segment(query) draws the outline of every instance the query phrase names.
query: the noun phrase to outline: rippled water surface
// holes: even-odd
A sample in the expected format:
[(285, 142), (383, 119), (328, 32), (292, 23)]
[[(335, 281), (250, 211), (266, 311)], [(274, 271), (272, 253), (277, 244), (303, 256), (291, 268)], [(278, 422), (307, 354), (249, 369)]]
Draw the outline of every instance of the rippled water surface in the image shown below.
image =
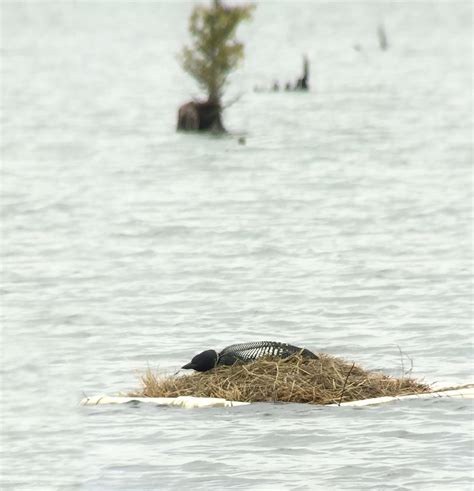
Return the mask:
[[(137, 387), (137, 375), (149, 366), (173, 372), (199, 350), (259, 339), (282, 340), (352, 359), (369, 368), (400, 375), (400, 346), (406, 369), (413, 359), (413, 375), (431, 382), (462, 384), (472, 381), (471, 229), (472, 9), (470, 2), (260, 3), (253, 21), (239, 32), (246, 45), (246, 61), (229, 86), (228, 99), (242, 97), (226, 111), (225, 122), (232, 134), (222, 137), (176, 134), (176, 108), (198, 90), (175, 61), (185, 39), (190, 3), (18, 2), (2, 4), (2, 385), (2, 489), (158, 490), (162, 489), (472, 489), (472, 403), (467, 400), (415, 401), (362, 409), (262, 403), (233, 409), (187, 410), (137, 406), (79, 407), (82, 394), (112, 393)], [(252, 88), (299, 77), (303, 52), (311, 59), (311, 93), (255, 93)], [(375, 26), (385, 23), (390, 46), (387, 52), (379, 51)], [(236, 142), (244, 133), (247, 145)]]

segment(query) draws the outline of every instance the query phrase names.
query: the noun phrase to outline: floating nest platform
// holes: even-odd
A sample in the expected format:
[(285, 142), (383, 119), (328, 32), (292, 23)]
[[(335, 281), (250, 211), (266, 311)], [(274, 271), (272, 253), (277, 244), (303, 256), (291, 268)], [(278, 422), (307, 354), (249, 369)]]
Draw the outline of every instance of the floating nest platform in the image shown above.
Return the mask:
[(398, 396), (431, 392), (430, 387), (411, 378), (394, 378), (378, 372), (367, 371), (352, 363), (326, 354), (319, 354), (319, 360), (309, 359), (296, 355), (286, 359), (272, 358), (263, 358), (248, 364), (236, 364), (232, 366), (220, 366), (208, 372), (191, 374), (182, 376), (161, 376), (149, 370), (141, 377), (142, 389), (129, 395), (136, 397), (173, 397), (186, 396), (220, 398), (233, 401), (250, 402), (289, 402), (325, 405), (388, 396)]

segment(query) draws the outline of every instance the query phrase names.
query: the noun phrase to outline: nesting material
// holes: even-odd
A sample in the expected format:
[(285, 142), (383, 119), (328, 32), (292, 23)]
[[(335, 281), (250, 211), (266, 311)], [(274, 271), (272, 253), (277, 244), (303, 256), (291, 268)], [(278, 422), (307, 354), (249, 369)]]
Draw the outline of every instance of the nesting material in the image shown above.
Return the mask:
[(430, 387), (411, 378), (395, 378), (376, 372), (369, 372), (352, 363), (326, 354), (319, 354), (319, 360), (309, 359), (296, 355), (286, 359), (264, 358), (248, 364), (238, 364), (231, 366), (220, 366), (205, 373), (194, 373), (182, 376), (160, 376), (149, 370), (141, 377), (142, 389), (129, 395), (139, 397), (173, 397), (186, 396), (220, 398), (234, 401), (251, 402), (274, 401), (320, 404), (335, 404), (379, 397), (398, 396), (431, 392)]

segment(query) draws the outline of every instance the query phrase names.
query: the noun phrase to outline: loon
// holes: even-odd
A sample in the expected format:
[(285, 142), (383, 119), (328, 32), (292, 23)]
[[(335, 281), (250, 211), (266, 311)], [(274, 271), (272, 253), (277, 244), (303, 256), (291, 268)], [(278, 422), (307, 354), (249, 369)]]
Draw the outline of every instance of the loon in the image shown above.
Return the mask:
[(199, 372), (205, 372), (218, 366), (235, 364), (236, 362), (247, 363), (262, 357), (269, 356), (283, 358), (287, 358), (295, 354), (301, 354), (304, 358), (317, 359), (319, 358), (309, 350), (284, 343), (269, 341), (256, 342), (230, 345), (218, 353), (214, 350), (207, 350), (200, 353), (193, 357), (191, 362), (181, 367), (183, 369), (193, 369)]

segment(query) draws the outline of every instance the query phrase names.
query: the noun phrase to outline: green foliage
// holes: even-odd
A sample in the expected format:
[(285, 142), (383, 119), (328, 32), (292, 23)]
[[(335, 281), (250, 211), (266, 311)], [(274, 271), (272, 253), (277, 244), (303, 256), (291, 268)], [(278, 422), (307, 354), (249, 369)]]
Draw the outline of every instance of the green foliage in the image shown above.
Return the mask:
[(235, 32), (240, 22), (251, 18), (254, 5), (245, 5), (232, 7), (223, 5), (220, 1), (215, 0), (211, 7), (199, 6), (195, 7), (190, 18), (189, 29), (192, 40), (192, 47), (184, 47), (181, 56), (181, 60), (184, 70), (197, 80), (200, 86), (206, 90), (210, 101), (220, 103), (222, 92), (229, 74), (235, 69), (243, 58), (243, 44), (235, 40)]

